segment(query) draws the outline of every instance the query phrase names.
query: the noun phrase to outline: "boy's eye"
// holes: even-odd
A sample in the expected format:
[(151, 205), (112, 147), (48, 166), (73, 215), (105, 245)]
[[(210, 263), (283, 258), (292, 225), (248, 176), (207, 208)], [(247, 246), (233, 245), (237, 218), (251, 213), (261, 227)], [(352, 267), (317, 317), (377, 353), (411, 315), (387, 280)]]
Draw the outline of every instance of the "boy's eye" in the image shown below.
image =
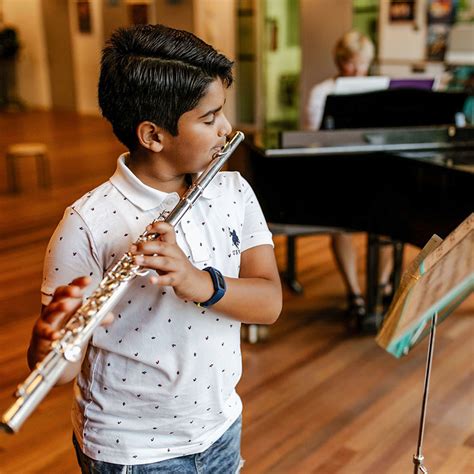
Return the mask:
[(214, 124), (215, 122), (215, 115), (212, 115), (212, 116), (209, 120), (204, 122), (205, 124), (210, 125)]

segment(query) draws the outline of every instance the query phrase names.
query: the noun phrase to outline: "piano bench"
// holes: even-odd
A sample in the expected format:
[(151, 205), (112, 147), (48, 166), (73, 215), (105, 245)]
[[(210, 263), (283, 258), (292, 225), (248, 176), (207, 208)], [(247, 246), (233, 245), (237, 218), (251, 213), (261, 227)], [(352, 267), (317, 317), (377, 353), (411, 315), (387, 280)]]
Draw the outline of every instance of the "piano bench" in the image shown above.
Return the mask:
[(308, 235), (333, 234), (336, 233), (350, 232), (349, 230), (341, 228), (333, 227), (315, 226), (277, 223), (269, 223), (269, 228), (273, 235), (287, 235), (287, 265), (286, 270), (283, 275), (283, 280), (294, 293), (301, 294), (303, 291), (303, 287), (298, 281), (296, 275), (296, 241), (297, 237)]

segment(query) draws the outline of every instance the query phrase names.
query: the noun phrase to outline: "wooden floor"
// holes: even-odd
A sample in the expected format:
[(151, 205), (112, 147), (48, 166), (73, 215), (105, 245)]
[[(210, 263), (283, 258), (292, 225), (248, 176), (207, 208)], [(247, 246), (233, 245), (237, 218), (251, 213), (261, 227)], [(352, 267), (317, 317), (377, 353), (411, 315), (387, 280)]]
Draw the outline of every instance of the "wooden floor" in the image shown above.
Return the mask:
[[(306, 291), (302, 296), (293, 295), (285, 288), (283, 313), (278, 322), (271, 327), (269, 341), (256, 345), (243, 344), (244, 374), (238, 388), (244, 403), (244, 422), (242, 448), (246, 473), (376, 473), (399, 474), (413, 472), (412, 456), (415, 452), (425, 363), (426, 340), (401, 361), (393, 358), (376, 345), (372, 336), (347, 336), (343, 322), (344, 291), (329, 251), (327, 236), (301, 238), (298, 245), (300, 279)], [(49, 237), (66, 205), (108, 177), (114, 171), (116, 156), (123, 149), (112, 137), (109, 127), (100, 118), (36, 112), (38, 113), (0, 115), (0, 348), (0, 412), (9, 405), (15, 385), (27, 376), (25, 353), (32, 324), (37, 315), (43, 254)], [(438, 328), (424, 449), (427, 466), (432, 474), (450, 474), (474, 472), (474, 301), (472, 297)], [(69, 413), (71, 402), (71, 385), (54, 389), (17, 436), (0, 435), (0, 473), (78, 473), (71, 444)], [(36, 190), (34, 165), (27, 159), (20, 163), (24, 192), (17, 196), (7, 195), (4, 160), (6, 145), (20, 141), (41, 141), (49, 147), (53, 188), (48, 191)], [(276, 237), (276, 251), (280, 267), (284, 266), (284, 241)], [(365, 244), (364, 235), (354, 236), (363, 262)], [(416, 254), (416, 248), (408, 247), (405, 256), (408, 261)]]

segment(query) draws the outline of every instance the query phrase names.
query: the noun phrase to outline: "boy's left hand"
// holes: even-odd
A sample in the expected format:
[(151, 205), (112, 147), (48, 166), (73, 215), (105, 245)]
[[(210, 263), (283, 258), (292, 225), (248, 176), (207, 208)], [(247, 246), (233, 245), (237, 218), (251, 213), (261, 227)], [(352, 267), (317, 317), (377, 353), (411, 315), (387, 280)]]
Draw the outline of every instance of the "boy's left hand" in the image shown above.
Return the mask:
[(172, 286), (178, 298), (200, 302), (208, 300), (213, 294), (212, 280), (209, 274), (194, 267), (182, 250), (177, 244), (175, 230), (171, 225), (165, 222), (157, 222), (146, 227), (148, 232), (161, 234), (159, 239), (140, 243), (132, 246), (130, 250), (135, 256), (135, 263), (143, 267), (155, 270), (158, 274), (151, 277), (151, 282), (160, 286)]

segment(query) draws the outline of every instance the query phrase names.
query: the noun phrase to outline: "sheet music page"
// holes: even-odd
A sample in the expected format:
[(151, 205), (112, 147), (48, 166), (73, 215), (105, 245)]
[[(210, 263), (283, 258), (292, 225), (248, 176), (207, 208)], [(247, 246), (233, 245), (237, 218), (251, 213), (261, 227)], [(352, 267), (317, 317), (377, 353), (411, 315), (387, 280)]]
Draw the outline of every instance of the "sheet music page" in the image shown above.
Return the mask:
[(470, 214), (444, 241), (435, 234), (412, 262), (402, 276), (400, 286), (388, 311), (382, 328), (376, 339), (377, 343), (397, 357), (407, 353), (412, 346), (427, 332), (426, 323), (437, 310), (439, 314), (439, 322), (451, 312), (469, 293), (474, 291), (474, 214)]
[(462, 222), (454, 231), (450, 233), (447, 237), (437, 249), (427, 256), (422, 265), (422, 272), (425, 273), (429, 272), (430, 268), (432, 267), (459, 242), (470, 232), (474, 229), (474, 212), (469, 217)]
[[(469, 285), (469, 281), (474, 279), (474, 257), (473, 253), (474, 243), (474, 230), (467, 235), (455, 245), (426, 273), (418, 280), (406, 298), (400, 321), (393, 335), (394, 340), (402, 336), (411, 328), (421, 322), (421, 318), (431, 316), (426, 314), (431, 308), (436, 308), (437, 303), (444, 305), (449, 303), (451, 292), (455, 298), (456, 290), (461, 291), (462, 285)], [(441, 245), (435, 252), (443, 246)]]
[(405, 303), (406, 298), (410, 290), (416, 283), (420, 276), (419, 267), (429, 254), (439, 247), (443, 240), (438, 235), (433, 235), (428, 242), (410, 264), (403, 274), (400, 283), (385, 317), (383, 325), (376, 340), (378, 344), (385, 348), (389, 344), (401, 316)]

